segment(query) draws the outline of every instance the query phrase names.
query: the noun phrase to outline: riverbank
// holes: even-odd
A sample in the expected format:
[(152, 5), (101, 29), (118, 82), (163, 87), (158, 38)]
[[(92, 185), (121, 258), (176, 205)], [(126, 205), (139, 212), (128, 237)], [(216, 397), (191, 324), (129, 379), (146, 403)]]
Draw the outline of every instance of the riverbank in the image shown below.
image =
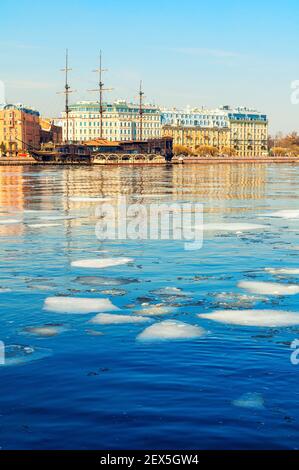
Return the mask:
[(299, 163), (299, 157), (278, 157), (271, 156), (267, 157), (185, 157), (182, 159), (175, 157), (173, 158), (172, 163), (177, 164), (209, 164), (213, 163), (217, 164), (222, 163)]
[[(271, 157), (199, 157), (185, 157), (182, 159), (175, 157), (172, 160), (171, 164), (205, 164), (242, 163), (299, 163), (299, 157), (275, 157), (271, 156)], [(0, 158), (0, 166), (7, 166), (40, 165), (44, 166), (49, 165), (55, 165), (53, 162), (45, 163), (38, 162), (30, 157), (22, 158)], [(114, 165), (162, 165), (169, 164), (169, 162), (159, 161), (151, 162), (141, 161), (135, 162), (126, 161), (120, 162), (99, 163), (105, 166)], [(57, 165), (65, 165), (61, 163), (56, 163)], [(93, 165), (100, 165), (97, 162)]]

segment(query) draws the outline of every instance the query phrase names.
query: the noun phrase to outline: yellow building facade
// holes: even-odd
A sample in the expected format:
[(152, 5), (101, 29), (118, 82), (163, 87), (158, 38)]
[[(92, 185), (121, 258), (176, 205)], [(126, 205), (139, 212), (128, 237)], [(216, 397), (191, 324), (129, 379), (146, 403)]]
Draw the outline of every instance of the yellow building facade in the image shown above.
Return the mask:
[(169, 136), (173, 138), (173, 144), (185, 146), (189, 148), (194, 152), (198, 146), (213, 146), (218, 148), (220, 152), (226, 147), (230, 147), (230, 132), (228, 128), (208, 128), (200, 127), (170, 126), (167, 125), (163, 127), (163, 136)]
[(268, 122), (264, 121), (230, 120), (230, 147), (233, 148), (238, 156), (252, 157), (259, 156), (266, 156), (268, 153)]
[(37, 111), (21, 106), (7, 105), (2, 109), (0, 109), (0, 151), (3, 156), (15, 156), (19, 153), (24, 152), (29, 148), (26, 146), (31, 146), (37, 149), (40, 148), (40, 131), (39, 114)]

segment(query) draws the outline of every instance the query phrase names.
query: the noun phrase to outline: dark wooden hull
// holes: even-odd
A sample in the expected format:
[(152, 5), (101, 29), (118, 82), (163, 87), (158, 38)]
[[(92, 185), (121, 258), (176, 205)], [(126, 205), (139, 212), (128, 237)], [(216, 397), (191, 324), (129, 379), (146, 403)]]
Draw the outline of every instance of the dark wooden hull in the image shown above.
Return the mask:
[(37, 151), (31, 153), (32, 156), (37, 162), (42, 163), (64, 164), (67, 165), (72, 164), (89, 165), (93, 163), (93, 155), (64, 154), (53, 151)]

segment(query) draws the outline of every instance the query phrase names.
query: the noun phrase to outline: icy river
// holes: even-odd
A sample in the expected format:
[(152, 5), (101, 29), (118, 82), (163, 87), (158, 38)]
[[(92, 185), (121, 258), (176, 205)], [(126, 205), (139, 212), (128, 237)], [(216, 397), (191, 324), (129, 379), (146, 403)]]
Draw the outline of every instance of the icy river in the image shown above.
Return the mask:
[[(0, 419), (0, 449), (298, 449), (299, 433), (299, 305), (299, 166), (268, 164), (207, 165), (75, 168), (45, 167), (0, 167), (0, 308), (1, 312)], [(153, 203), (184, 205), (203, 205), (203, 246), (195, 250), (186, 250), (181, 239), (128, 237), (102, 240), (96, 236), (95, 228), (100, 218), (96, 208), (102, 203), (115, 204), (119, 196), (125, 197), (128, 207), (142, 207), (146, 212)]]

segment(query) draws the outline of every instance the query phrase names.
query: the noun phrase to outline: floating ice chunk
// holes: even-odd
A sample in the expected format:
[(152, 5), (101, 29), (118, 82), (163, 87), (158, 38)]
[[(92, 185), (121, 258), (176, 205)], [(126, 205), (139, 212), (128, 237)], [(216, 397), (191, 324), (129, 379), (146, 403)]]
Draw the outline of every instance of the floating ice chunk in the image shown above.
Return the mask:
[(254, 306), (258, 302), (267, 302), (269, 298), (265, 297), (257, 296), (245, 294), (231, 293), (222, 292), (222, 293), (213, 294), (217, 301), (213, 302), (214, 307), (231, 308), (249, 308)]
[(262, 230), (267, 228), (267, 226), (259, 224), (241, 223), (226, 223), (222, 222), (224, 223), (207, 223), (200, 226), (196, 228), (201, 228), (205, 231), (223, 231), (242, 232), (258, 230)]
[(84, 285), (97, 286), (117, 286), (129, 284), (131, 283), (135, 283), (139, 282), (138, 279), (130, 278), (122, 278), (120, 277), (116, 278), (100, 276), (80, 276), (75, 279), (75, 281), (80, 283)]
[(267, 282), (249, 281), (241, 281), (238, 283), (238, 287), (245, 289), (252, 293), (266, 295), (294, 295), (299, 293), (299, 285), (284, 284)]
[(73, 215), (44, 215), (46, 216), (41, 216), (40, 219), (43, 220), (53, 221), (58, 220), (70, 220), (78, 218), (82, 218), (81, 217)]
[(173, 309), (162, 304), (158, 304), (156, 305), (152, 305), (142, 309), (137, 312), (139, 315), (154, 315), (152, 316), (159, 315), (164, 315), (168, 314), (173, 313)]
[(93, 336), (103, 336), (104, 334), (103, 332), (92, 329), (87, 329), (85, 330), (88, 335)]
[(299, 324), (299, 313), (293, 312), (274, 310), (221, 310), (206, 314), (198, 314), (198, 317), (203, 318), (221, 323), (245, 326), (275, 327), (297, 325)]
[(265, 268), (265, 271), (275, 275), (277, 274), (294, 275), (298, 275), (299, 273), (299, 268)]
[(77, 202), (101, 202), (110, 201), (114, 199), (107, 197), (98, 197), (80, 196), (73, 196), (69, 198), (70, 201)]
[(38, 336), (49, 337), (55, 336), (59, 334), (60, 330), (58, 327), (50, 326), (48, 326), (44, 325), (46, 326), (34, 327), (26, 327), (24, 330), (24, 332), (30, 334)]
[(0, 224), (2, 225), (17, 224), (22, 223), (22, 220), (16, 219), (0, 219)]
[(46, 285), (38, 284), (40, 285), (35, 285), (31, 284), (33, 285), (28, 285), (28, 289), (29, 288), (33, 290), (46, 291), (50, 291), (55, 290), (55, 286), (51, 285)]
[(237, 399), (232, 401), (232, 405), (239, 407), (253, 409), (264, 409), (264, 401), (263, 396), (259, 393), (254, 392), (250, 392), (244, 394)]
[(161, 322), (156, 323), (147, 328), (141, 333), (137, 337), (138, 340), (164, 340), (190, 339), (200, 337), (206, 333), (204, 329), (200, 327), (188, 324), (183, 322), (172, 320), (166, 320)]
[(31, 214), (38, 214), (46, 212), (48, 212), (47, 210), (37, 209), (26, 209), (22, 212)]
[(158, 194), (154, 193), (156, 194), (133, 194), (132, 196), (135, 198), (145, 198), (143, 199), (150, 198), (159, 198), (157, 199), (163, 198), (163, 199), (168, 197), (168, 195), (162, 194)]
[(31, 228), (45, 228), (61, 226), (63, 224), (55, 223), (46, 223), (42, 224), (28, 224), (27, 226)]
[(293, 209), (295, 210), (281, 210), (276, 212), (265, 214), (263, 214), (263, 217), (271, 217), (287, 219), (298, 219), (299, 217), (299, 210)]
[(141, 316), (124, 315), (116, 314), (99, 314), (94, 317), (94, 318), (90, 320), (90, 323), (97, 324), (116, 324), (137, 323), (144, 323), (152, 320), (149, 318)]
[(101, 311), (106, 312), (119, 310), (118, 307), (114, 306), (109, 299), (80, 298), (73, 297), (48, 297), (45, 301), (44, 306), (44, 310), (61, 313), (86, 314)]
[(164, 288), (158, 289), (151, 291), (152, 294), (157, 295), (164, 296), (183, 297), (184, 297), (190, 294), (188, 294), (184, 293), (180, 288), (168, 286)]
[(22, 345), (7, 345), (5, 348), (5, 361), (4, 365), (7, 366), (23, 364), (29, 362), (36, 360), (42, 359), (51, 355), (51, 350), (42, 348), (28, 346)]
[(116, 258), (94, 259), (89, 259), (85, 260), (73, 261), (70, 265), (74, 267), (89, 268), (99, 269), (109, 267), (117, 266), (133, 262), (133, 258), (127, 258), (123, 257), (125, 258)]
[(117, 289), (113, 288), (111, 289), (106, 289), (101, 291), (102, 296), (103, 295), (116, 296), (123, 296), (127, 294), (127, 291), (123, 289)]

